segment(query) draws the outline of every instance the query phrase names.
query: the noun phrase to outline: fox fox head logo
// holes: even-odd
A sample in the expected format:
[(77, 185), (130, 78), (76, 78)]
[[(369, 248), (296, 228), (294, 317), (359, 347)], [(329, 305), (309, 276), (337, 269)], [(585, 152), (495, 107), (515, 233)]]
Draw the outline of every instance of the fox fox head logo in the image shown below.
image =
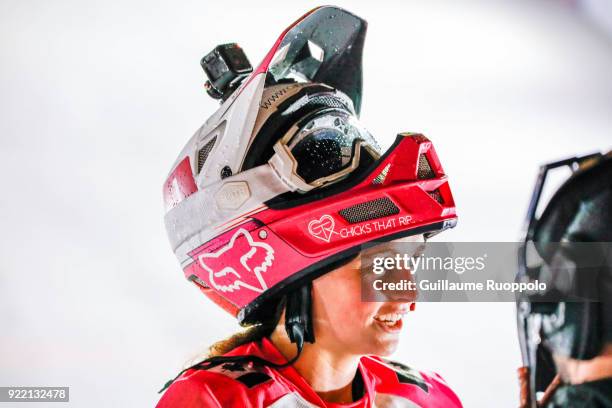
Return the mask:
[(262, 272), (266, 272), (268, 268), (272, 266), (274, 259), (274, 249), (266, 243), (254, 241), (249, 232), (242, 228), (236, 231), (228, 243), (215, 252), (202, 254), (198, 257), (200, 265), (209, 273), (209, 283), (217, 290), (224, 292), (231, 292), (239, 290), (243, 287), (258, 292), (262, 292), (267, 289), (267, 285), (262, 276)]

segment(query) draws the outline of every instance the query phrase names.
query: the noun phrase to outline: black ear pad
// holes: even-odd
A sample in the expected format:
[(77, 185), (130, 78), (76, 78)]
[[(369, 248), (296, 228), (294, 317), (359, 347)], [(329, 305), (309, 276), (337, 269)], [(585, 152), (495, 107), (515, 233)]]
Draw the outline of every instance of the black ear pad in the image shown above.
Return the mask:
[(312, 319), (312, 300), (311, 298), (312, 284), (310, 281), (291, 292), (287, 296), (285, 319), (285, 328), (289, 337), (290, 341), (297, 344), (299, 350), (301, 350), (305, 341), (314, 343), (314, 331)]

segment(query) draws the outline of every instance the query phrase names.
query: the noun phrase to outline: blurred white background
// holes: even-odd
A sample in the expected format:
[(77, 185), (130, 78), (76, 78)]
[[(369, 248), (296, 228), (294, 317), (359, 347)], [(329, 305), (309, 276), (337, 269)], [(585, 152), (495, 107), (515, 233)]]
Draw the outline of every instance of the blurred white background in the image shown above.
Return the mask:
[[(0, 0), (0, 159), (2, 232), (0, 252), (0, 385), (71, 386), (71, 407), (152, 407), (159, 397), (156, 392), (190, 357), (238, 329), (236, 323), (185, 281), (166, 239), (160, 188), (180, 148), (218, 105), (205, 94), (199, 59), (219, 43), (238, 41), (255, 66), (287, 25), (318, 3), (310, 2), (146, 1)], [(399, 131), (421, 131), (432, 139), (450, 177), (460, 216), (459, 226), (439, 240), (482, 241), (511, 241), (516, 240), (539, 163), (612, 147), (612, 40), (610, 1), (482, 1), (429, 0), (425, 1), (339, 1), (335, 2), (369, 21), (365, 53), (363, 122), (387, 147)], [(515, 370), (520, 364), (513, 304), (421, 304), (409, 317), (396, 360), (441, 373), (469, 407), (515, 407), (518, 402)]]

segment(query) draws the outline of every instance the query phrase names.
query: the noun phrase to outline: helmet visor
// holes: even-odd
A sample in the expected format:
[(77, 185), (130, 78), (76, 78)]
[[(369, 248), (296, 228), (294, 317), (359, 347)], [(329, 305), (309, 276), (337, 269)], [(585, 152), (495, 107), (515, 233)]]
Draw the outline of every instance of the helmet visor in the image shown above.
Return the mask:
[(362, 53), (367, 25), (365, 21), (345, 10), (331, 6), (324, 6), (314, 10), (285, 33), (276, 49), (267, 73), (277, 82), (289, 78), (301, 82), (315, 82), (327, 84), (343, 92), (352, 99), (356, 112), (360, 112), (362, 85)]

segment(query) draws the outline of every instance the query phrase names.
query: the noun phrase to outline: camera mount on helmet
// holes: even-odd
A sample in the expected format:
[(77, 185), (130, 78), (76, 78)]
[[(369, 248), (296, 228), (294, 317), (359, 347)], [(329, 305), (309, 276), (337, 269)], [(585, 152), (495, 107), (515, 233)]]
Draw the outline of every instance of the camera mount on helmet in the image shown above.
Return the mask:
[(221, 44), (201, 59), (201, 66), (208, 78), (205, 84), (206, 91), (212, 98), (217, 99), (226, 100), (232, 92), (236, 90), (245, 78), (254, 70), (242, 49), (237, 43)]

